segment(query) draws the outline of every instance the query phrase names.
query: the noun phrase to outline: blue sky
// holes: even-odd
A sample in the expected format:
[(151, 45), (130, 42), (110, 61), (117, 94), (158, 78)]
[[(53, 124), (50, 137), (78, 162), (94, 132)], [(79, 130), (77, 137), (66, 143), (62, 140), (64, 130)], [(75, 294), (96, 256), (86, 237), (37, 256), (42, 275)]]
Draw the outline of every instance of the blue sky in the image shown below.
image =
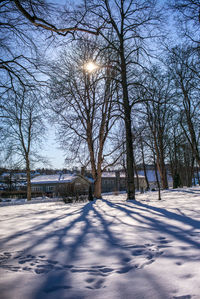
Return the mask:
[[(62, 151), (59, 147), (58, 141), (56, 141), (56, 134), (54, 126), (52, 126), (48, 125), (47, 133), (47, 137), (42, 148), (41, 155), (48, 159), (50, 164), (52, 165), (46, 167), (48, 168), (52, 168), (57, 169), (57, 168), (61, 169), (65, 167), (64, 162), (64, 151)], [(39, 165), (34, 165), (37, 167), (42, 167), (45, 165), (37, 164)]]

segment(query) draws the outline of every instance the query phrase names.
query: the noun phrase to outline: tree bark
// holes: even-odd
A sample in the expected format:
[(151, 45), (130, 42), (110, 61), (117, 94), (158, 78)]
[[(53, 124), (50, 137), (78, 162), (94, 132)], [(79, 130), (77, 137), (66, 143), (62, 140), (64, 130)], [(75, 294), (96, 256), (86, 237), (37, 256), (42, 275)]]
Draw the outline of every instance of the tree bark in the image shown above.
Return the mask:
[(94, 198), (99, 199), (101, 199), (102, 198), (101, 193), (101, 174), (97, 175), (97, 177), (94, 183)]
[(156, 179), (158, 188), (158, 200), (161, 200), (161, 197), (160, 184), (157, 171), (157, 166), (155, 158), (155, 154), (153, 152), (154, 162), (154, 166)]
[(28, 157), (26, 157), (26, 167), (27, 183), (27, 200), (30, 201), (31, 199), (31, 178), (30, 169), (30, 165)]
[[(139, 178), (137, 169), (135, 159), (135, 158), (133, 155), (134, 169), (136, 177), (136, 187), (135, 185), (136, 190), (140, 191), (139, 190)], [(135, 183), (135, 178), (134, 181)]]
[(196, 169), (197, 175), (198, 184), (200, 185), (200, 181), (199, 172), (199, 167), (197, 165)]
[(128, 90), (127, 78), (126, 71), (126, 64), (124, 54), (123, 42), (121, 42), (121, 49), (120, 53), (121, 59), (121, 77), (123, 93), (123, 101), (124, 117), (125, 121), (126, 139), (126, 154), (127, 174), (127, 199), (135, 199), (135, 194), (134, 175), (134, 169), (133, 164), (134, 166), (133, 153), (132, 130), (131, 125), (131, 109), (129, 101)]
[(157, 158), (157, 166), (161, 179), (161, 184), (163, 189), (168, 189), (168, 185), (167, 174), (165, 165), (162, 160), (162, 159)]
[[(157, 167), (160, 175), (162, 188), (164, 189), (168, 189), (168, 184), (166, 168), (164, 160), (164, 153), (162, 140), (157, 140), (155, 132), (154, 133), (154, 140), (155, 148), (157, 159)], [(159, 142), (159, 147), (158, 145)]]
[(150, 188), (148, 179), (147, 174), (145, 162), (144, 155), (144, 148), (142, 140), (141, 141), (141, 148), (142, 158), (143, 166), (144, 174), (147, 186), (147, 190), (151, 189)]

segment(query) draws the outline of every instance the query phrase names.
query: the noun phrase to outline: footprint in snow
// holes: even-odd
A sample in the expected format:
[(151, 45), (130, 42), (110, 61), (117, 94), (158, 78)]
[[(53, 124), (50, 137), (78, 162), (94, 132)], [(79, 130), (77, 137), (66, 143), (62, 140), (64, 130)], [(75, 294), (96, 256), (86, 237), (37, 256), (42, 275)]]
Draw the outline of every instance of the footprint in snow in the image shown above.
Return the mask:
[[(160, 256), (163, 252), (159, 250), (159, 247), (154, 244), (146, 244), (142, 245), (129, 245), (125, 246), (125, 249), (128, 249), (125, 257), (121, 261), (117, 267), (111, 268), (104, 265), (97, 265), (82, 267), (77, 267), (73, 265), (68, 265), (59, 264), (58, 261), (53, 260), (44, 258), (47, 256), (43, 255), (35, 256), (30, 254), (26, 255), (23, 254), (23, 251), (19, 252), (5, 252), (2, 254), (0, 254), (0, 267), (4, 266), (3, 267), (10, 271), (26, 271), (33, 272), (37, 274), (45, 274), (51, 271), (56, 271), (60, 270), (69, 271), (74, 274), (79, 273), (87, 273), (88, 275), (97, 277), (98, 276), (105, 277), (113, 273), (124, 274), (132, 270), (137, 270), (142, 268), (154, 262), (156, 258)], [(14, 261), (14, 260), (18, 262), (18, 265), (7, 265), (7, 262)], [(132, 255), (128, 256), (128, 252)], [(94, 287), (97, 288), (98, 284)], [(100, 279), (97, 281), (101, 281)]]
[[(31, 272), (35, 272), (36, 274), (40, 274), (47, 273), (52, 270), (58, 270), (62, 268), (58, 266), (57, 267), (58, 262), (53, 260), (47, 259), (45, 261), (45, 255), (41, 255), (37, 257), (33, 255), (30, 254), (26, 255), (23, 254), (23, 251), (19, 251), (15, 252), (5, 252), (1, 254), (0, 255), (0, 267), (10, 271), (19, 272), (27, 271)], [(15, 263), (18, 262), (17, 266), (16, 267)]]
[(105, 288), (105, 285), (103, 285), (105, 280), (103, 279), (99, 279), (97, 280), (93, 279), (89, 280), (89, 279), (85, 281), (88, 283), (90, 283), (90, 285), (87, 285), (86, 288), (91, 289), (96, 289)]
[(173, 241), (169, 240), (168, 240), (164, 237), (158, 237), (157, 240), (159, 241), (160, 245), (158, 245), (159, 248), (163, 248), (170, 247), (170, 245), (167, 245)]
[(131, 258), (125, 257), (123, 260), (123, 262), (130, 262), (131, 260)]
[(121, 274), (122, 274), (126, 273), (135, 268), (135, 266), (127, 266), (123, 267), (120, 269), (116, 271), (116, 273)]
[(189, 279), (193, 277), (193, 275), (191, 274), (187, 274), (180, 276), (180, 278), (185, 279)]
[(159, 240), (163, 240), (167, 238), (161, 236), (157, 238)]
[(132, 255), (135, 256), (139, 256), (144, 254), (145, 253), (145, 249), (139, 249), (132, 251)]
[(100, 272), (104, 273), (108, 273), (113, 272), (113, 269), (112, 268), (108, 268), (107, 267), (99, 269)]
[(174, 296), (173, 299), (191, 299), (192, 298), (191, 295), (185, 295), (181, 296)]
[(95, 279), (94, 278), (90, 278), (85, 280), (87, 283), (91, 283), (95, 281)]
[[(16, 252), (4, 252), (0, 254), (0, 266), (5, 263), (12, 258), (14, 254), (16, 255), (17, 253), (17, 258), (18, 258), (22, 255), (18, 255), (23, 252), (22, 251), (18, 251)], [(16, 257), (13, 258), (16, 259)]]
[(176, 262), (175, 264), (179, 266), (183, 265), (182, 264), (182, 262)]
[(134, 266), (131, 267), (134, 269), (141, 269), (148, 265), (149, 265), (154, 262), (156, 258), (163, 254), (163, 251), (160, 251), (159, 246), (157, 246), (154, 244), (147, 243), (144, 245), (131, 247), (131, 249), (134, 248), (131, 253), (133, 258), (130, 262), (133, 266), (134, 260), (135, 257), (135, 262)]

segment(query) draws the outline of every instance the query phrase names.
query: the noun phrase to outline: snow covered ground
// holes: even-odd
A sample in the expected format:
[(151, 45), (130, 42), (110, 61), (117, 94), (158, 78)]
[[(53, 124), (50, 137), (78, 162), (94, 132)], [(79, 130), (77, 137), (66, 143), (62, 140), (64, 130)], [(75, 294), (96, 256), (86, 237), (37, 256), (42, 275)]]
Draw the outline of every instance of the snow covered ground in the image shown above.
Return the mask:
[(157, 201), (157, 192), (151, 192), (137, 195), (137, 202), (125, 201), (126, 194), (117, 195), (104, 195), (103, 199), (88, 203), (65, 204), (61, 202), (52, 202), (32, 204), (1, 206), (0, 214), (0, 299), (35, 299), (92, 298), (96, 299), (132, 298), (136, 299), (144, 298), (152, 299), (179, 298), (183, 299), (200, 298), (200, 187), (194, 187), (189, 189), (181, 189), (162, 192), (162, 201)]

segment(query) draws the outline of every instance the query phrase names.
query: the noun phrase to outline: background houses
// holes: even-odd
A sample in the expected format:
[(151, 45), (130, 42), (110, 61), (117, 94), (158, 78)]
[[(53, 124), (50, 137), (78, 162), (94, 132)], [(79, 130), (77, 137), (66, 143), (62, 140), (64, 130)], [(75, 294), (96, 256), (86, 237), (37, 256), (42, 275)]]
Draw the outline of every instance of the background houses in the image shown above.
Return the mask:
[[(127, 181), (125, 172), (115, 171), (109, 171), (107, 172), (103, 172), (102, 175), (102, 192), (109, 192), (122, 191), (126, 191), (127, 189)], [(136, 189), (140, 190), (138, 191), (143, 191), (145, 190), (147, 186), (146, 181), (144, 176), (140, 175), (138, 177), (139, 185), (137, 189), (137, 185), (136, 181), (137, 179), (135, 176), (134, 180)]]
[[(68, 170), (58, 171), (60, 170), (48, 170), (32, 171), (31, 174), (32, 196), (35, 197), (45, 194), (49, 196), (55, 196), (59, 195), (61, 196), (77, 194), (88, 194), (89, 186), (93, 186), (94, 181), (90, 172), (83, 168), (78, 172), (77, 168), (73, 173)], [(9, 196), (23, 197), (26, 196), (26, 173), (22, 171), (8, 170), (4, 170), (0, 175), (0, 197)], [(127, 184), (126, 175), (123, 170), (109, 171), (111, 170), (102, 172), (102, 193), (111, 192), (127, 191)], [(146, 179), (142, 170), (138, 170), (134, 178), (136, 191), (145, 191), (147, 188), (147, 184)], [(151, 190), (157, 190), (157, 181), (155, 171), (151, 169), (147, 169), (146, 172), (148, 182)], [(168, 174), (168, 181), (169, 187), (172, 187), (173, 183), (172, 177)], [(158, 177), (160, 181), (159, 172)]]
[(40, 175), (36, 177), (31, 180), (31, 187), (33, 192), (40, 192), (48, 194), (62, 195), (67, 194), (65, 195), (80, 194), (87, 194), (90, 185), (90, 181), (85, 177), (79, 174), (65, 174), (59, 173), (61, 174), (47, 175)]
[[(89, 185), (94, 183), (93, 179), (83, 175), (84, 174), (65, 174), (59, 173), (61, 174), (47, 175), (40, 175), (36, 177), (31, 180), (32, 192), (43, 192), (41, 193), (60, 195), (65, 193), (72, 194), (87, 194), (89, 189)], [(125, 172), (114, 171), (112, 172), (102, 172), (102, 193), (107, 192), (126, 191), (127, 185)], [(145, 177), (139, 174), (139, 190), (145, 190), (147, 185), (146, 184)], [(135, 180), (136, 183), (136, 177)]]

